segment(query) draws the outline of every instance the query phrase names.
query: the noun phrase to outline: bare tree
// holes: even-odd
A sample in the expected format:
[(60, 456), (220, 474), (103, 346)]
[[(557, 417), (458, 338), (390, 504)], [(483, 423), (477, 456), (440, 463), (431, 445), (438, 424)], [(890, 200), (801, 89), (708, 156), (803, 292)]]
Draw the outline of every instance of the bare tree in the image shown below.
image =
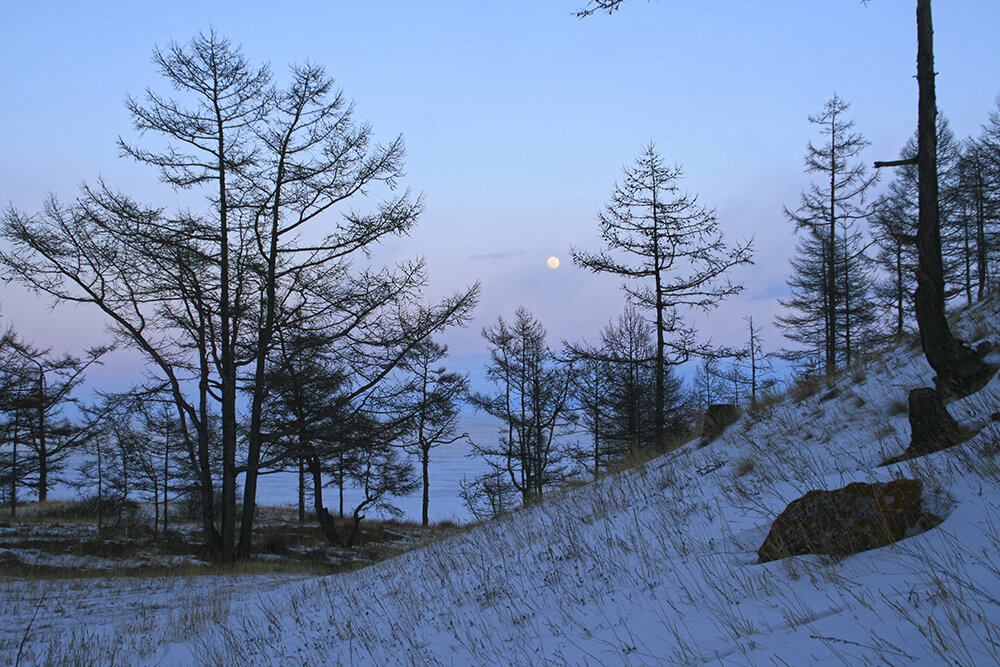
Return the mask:
[[(261, 414), (268, 361), (278, 327), (308, 328), (334, 311), (347, 340), (379, 319), (392, 323), (396, 338), (381, 348), (361, 345), (387, 362), (401, 359), (412, 345), (439, 328), (462, 320), (475, 303), (476, 287), (433, 305), (415, 309), (424, 280), (422, 262), (412, 262), (396, 271), (358, 270), (351, 261), (387, 236), (406, 234), (422, 212), (422, 199), (393, 191), (402, 175), (403, 144), (398, 138), (384, 146), (373, 145), (369, 126), (353, 124), (350, 107), (320, 67), (293, 67), (288, 89), (274, 89), (268, 67), (253, 67), (239, 49), (212, 32), (155, 52), (154, 61), (181, 99), (177, 101), (148, 90), (143, 102), (127, 99), (138, 131), (165, 141), (155, 151), (121, 140), (122, 153), (159, 170), (161, 179), (177, 188), (203, 188), (208, 205), (198, 214), (143, 206), (103, 184), (89, 189), (70, 207), (51, 200), (39, 217), (8, 209), (3, 232), (13, 249), (0, 255), (9, 275), (58, 300), (92, 303), (106, 314), (117, 337), (144, 352), (156, 377), (165, 382), (178, 411), (185, 448), (199, 476), (204, 532), (216, 560), (228, 561), (249, 555), (254, 519), (257, 474), (261, 471)], [(216, 407), (221, 415), (222, 484), (220, 525), (215, 525), (210, 419)], [(246, 473), (242, 523), (237, 544), (236, 478)], [(303, 288), (324, 275), (343, 281), (302, 299)], [(245, 442), (240, 442), (239, 390), (249, 395)], [(359, 212), (360, 199), (371, 205), (371, 213)]]
[[(492, 327), (484, 329), (482, 334), (490, 346), (490, 361), (487, 367), (487, 376), (498, 390), (494, 395), (474, 393), (470, 400), (475, 406), (500, 420), (503, 426), (496, 447), (474, 442), (474, 451), (485, 458), (494, 473), (500, 473), (520, 495), (523, 504), (542, 497), (545, 488), (560, 478), (560, 454), (555, 437), (567, 426), (570, 410), (570, 371), (555, 356), (545, 343), (546, 332), (541, 323), (523, 307), (516, 309), (514, 321), (509, 324), (500, 316)], [(489, 473), (480, 478), (479, 483), (498, 482), (496, 476)]]
[(610, 364), (595, 351), (587, 349), (569, 349), (573, 371), (571, 375), (571, 392), (573, 407), (571, 418), (576, 433), (588, 435), (589, 441), (585, 444), (572, 446), (568, 454), (596, 479), (602, 469), (607, 467), (611, 457), (608, 448), (607, 434), (608, 424), (608, 389), (610, 385)]
[(458, 433), (459, 402), (468, 392), (468, 377), (447, 370), (438, 364), (447, 356), (447, 347), (430, 340), (426, 340), (413, 349), (402, 367), (412, 375), (412, 391), (408, 409), (413, 412), (410, 445), (416, 447), (421, 467), (422, 491), (421, 524), (426, 527), (429, 523), (428, 511), (430, 494), (429, 466), (431, 449), (440, 445), (451, 444), (469, 437), (467, 433)]
[(599, 215), (600, 228), (607, 250), (596, 253), (572, 249), (574, 263), (597, 273), (608, 273), (625, 278), (623, 288), (629, 300), (638, 307), (652, 311), (655, 337), (655, 436), (659, 441), (664, 435), (665, 373), (666, 365), (684, 363), (691, 355), (707, 352), (706, 347), (695, 343), (696, 330), (684, 324), (682, 309), (712, 310), (726, 297), (741, 292), (742, 286), (731, 282), (727, 274), (732, 267), (752, 262), (751, 240), (727, 246), (713, 212), (699, 205), (696, 197), (681, 192), (678, 182), (682, 174), (680, 167), (667, 167), (651, 142), (637, 158), (635, 165), (624, 168), (624, 181), (615, 186), (610, 202)]
[(752, 315), (743, 318), (748, 326), (748, 338), (744, 358), (748, 366), (750, 389), (750, 398), (751, 406), (756, 405), (759, 391), (773, 386), (774, 380), (771, 375), (772, 369), (767, 353), (765, 353), (761, 339), (761, 328), (755, 327)]
[(30, 409), (32, 402), (33, 384), (24, 360), (8, 343), (14, 336), (12, 330), (8, 330), (0, 341), (0, 413), (3, 419), (0, 425), (0, 481), (3, 485), (4, 500), (9, 503), (11, 517), (16, 515), (18, 500), (18, 489), (26, 485), (28, 478), (37, 471), (26, 450), (30, 437), (28, 426), (32, 417)]
[(91, 348), (82, 359), (68, 354), (53, 358), (50, 349), (39, 349), (18, 338), (10, 329), (0, 340), (0, 346), (9, 352), (9, 359), (17, 364), (14, 369), (20, 390), (16, 407), (18, 411), (17, 422), (25, 428), (26, 442), (32, 452), (36, 474), (34, 482), (39, 502), (46, 501), (49, 488), (56, 482), (54, 475), (61, 467), (71, 450), (79, 446), (93, 433), (94, 421), (72, 423), (62, 411), (76, 400), (72, 395), (82, 382), (84, 374), (91, 365), (100, 363), (100, 358), (112, 348), (106, 346)]
[[(806, 290), (807, 282), (792, 282), (793, 293), (796, 288), (804, 290), (805, 312), (818, 310), (823, 320), (825, 368), (828, 375), (835, 370), (840, 357), (850, 364), (853, 316), (858, 306), (867, 302), (867, 285), (864, 279), (866, 258), (858, 248), (861, 244), (853, 223), (867, 216), (866, 193), (876, 180), (875, 174), (869, 175), (858, 156), (870, 143), (860, 134), (853, 131), (853, 122), (845, 118), (848, 104), (835, 95), (826, 104), (822, 112), (809, 118), (809, 122), (819, 126), (824, 138), (822, 145), (817, 146), (810, 142), (805, 160), (807, 173), (816, 173), (819, 177), (801, 197), (800, 204), (795, 212), (785, 209), (785, 215), (794, 222), (797, 230), (807, 230), (813, 243), (799, 245), (799, 251), (820, 252), (819, 262), (793, 264), (798, 270), (813, 272), (816, 268), (822, 277), (815, 290)], [(795, 330), (798, 321), (779, 318), (785, 328)], [(793, 308), (803, 305), (793, 299), (784, 304)], [(823, 304), (821, 309), (810, 304)]]
[[(957, 215), (961, 226), (963, 251), (963, 272), (968, 303), (973, 302), (973, 285), (975, 285), (975, 301), (982, 300), (989, 288), (995, 268), (993, 257), (1000, 246), (997, 226), (1000, 221), (1000, 150), (991, 155), (990, 144), (982, 138), (966, 141), (958, 165), (959, 210)], [(995, 121), (1000, 124), (1000, 116)]]

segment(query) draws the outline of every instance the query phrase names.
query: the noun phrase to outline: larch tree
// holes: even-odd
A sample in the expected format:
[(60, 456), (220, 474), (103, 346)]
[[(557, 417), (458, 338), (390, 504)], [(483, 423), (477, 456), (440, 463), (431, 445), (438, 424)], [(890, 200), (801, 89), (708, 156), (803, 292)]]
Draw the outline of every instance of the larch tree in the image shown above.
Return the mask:
[(0, 427), (0, 482), (2, 486), (2, 494), (12, 517), (16, 515), (18, 503), (18, 490), (26, 485), (28, 480), (37, 470), (29, 454), (28, 445), (30, 438), (29, 425), (32, 420), (31, 397), (34, 392), (34, 383), (22, 357), (10, 346), (9, 341), (15, 338), (13, 331), (9, 329), (0, 340)]
[(938, 195), (936, 114), (937, 110), (933, 48), (933, 30), (930, 0), (917, 0), (917, 27), (918, 133), (919, 217), (916, 237), (918, 252), (917, 287), (915, 295), (915, 309), (923, 350), (928, 363), (937, 374), (935, 381), (938, 390), (963, 397), (977, 390), (996, 372), (996, 367), (987, 363), (966, 344), (951, 333), (945, 313), (945, 283), (942, 261)]
[[(916, 0), (918, 109), (918, 149), (916, 159), (919, 176), (919, 216), (917, 234), (918, 265), (915, 310), (923, 349), (928, 362), (937, 374), (937, 386), (946, 391), (962, 396), (978, 389), (996, 372), (996, 368), (985, 362), (970, 348), (950, 332), (945, 313), (944, 271), (941, 255), (941, 233), (939, 215), (935, 121), (937, 112), (933, 47), (933, 26), (930, 0)], [(626, 0), (591, 0), (576, 13), (580, 18), (597, 13), (613, 13)]]
[(829, 283), (826, 272), (827, 264), (824, 258), (826, 254), (824, 241), (816, 229), (808, 228), (801, 234), (790, 262), (792, 271), (786, 282), (789, 288), (790, 295), (786, 298), (777, 300), (785, 310), (776, 317), (775, 324), (782, 332), (785, 338), (793, 342), (795, 347), (780, 350), (781, 357), (809, 368), (824, 368), (830, 355), (829, 314), (832, 308), (828, 291)]
[(312, 504), (315, 517), (328, 545), (342, 547), (344, 542), (324, 499), (325, 475), (332, 475), (332, 483), (339, 486), (341, 513), (343, 517), (343, 488), (347, 473), (356, 463), (355, 449), (360, 429), (348, 397), (350, 381), (347, 373), (328, 352), (329, 339), (322, 335), (278, 331), (273, 363), (268, 365), (262, 424), (262, 467), (276, 468), (293, 464), (299, 473), (298, 493), (300, 520), (304, 520), (305, 498), (308, 478), (312, 491)]
[(728, 274), (733, 267), (752, 262), (751, 240), (727, 246), (713, 211), (700, 206), (696, 197), (680, 191), (681, 167), (667, 166), (651, 142), (640, 154), (633, 165), (625, 167), (623, 181), (615, 186), (610, 201), (598, 217), (605, 250), (595, 252), (572, 249), (573, 263), (597, 273), (608, 273), (625, 279), (623, 287), (629, 301), (642, 310), (651, 311), (655, 340), (654, 434), (658, 442), (664, 438), (667, 382), (666, 368), (708, 350), (696, 342), (696, 330), (684, 322), (684, 311), (691, 309), (712, 310), (726, 297), (740, 293), (742, 286), (731, 281)]
[[(834, 94), (820, 113), (809, 117), (809, 122), (818, 126), (824, 139), (819, 146), (809, 142), (805, 159), (806, 172), (817, 175), (816, 181), (801, 196), (798, 208), (794, 211), (785, 208), (785, 214), (795, 225), (797, 230), (807, 232), (809, 242), (799, 245), (799, 252), (818, 253), (817, 257), (805, 260), (793, 268), (810, 273), (810, 279), (789, 281), (795, 295), (796, 287), (802, 290), (798, 296), (822, 305), (821, 309), (811, 305), (806, 308), (815, 312), (813, 316), (822, 318), (824, 366), (828, 374), (833, 372), (842, 358), (849, 364), (852, 351), (852, 327), (857, 328), (857, 319), (869, 319), (856, 312), (868, 299), (868, 283), (862, 244), (855, 223), (867, 216), (866, 197), (877, 176), (869, 174), (858, 156), (870, 143), (853, 130), (853, 121), (846, 118), (848, 104)], [(794, 331), (797, 325), (796, 319), (778, 319), (784, 329)], [(784, 303), (798, 309), (798, 301), (791, 300)]]
[(981, 138), (966, 141), (957, 169), (958, 173), (959, 204), (956, 215), (961, 231), (962, 254), (963, 260), (961, 268), (968, 302), (983, 300), (990, 286), (996, 267), (996, 256), (1000, 246), (1000, 177), (1000, 152), (992, 156), (989, 144)]
[(591, 350), (586, 349), (580, 350), (570, 350), (570, 356), (574, 371), (571, 375), (571, 392), (573, 411), (571, 418), (575, 434), (585, 435), (587, 440), (570, 448), (569, 455), (597, 480), (602, 468), (606, 468), (611, 458), (606, 435), (608, 416), (608, 389), (610, 385), (610, 363)]
[(693, 381), (693, 389), (700, 409), (704, 412), (712, 404), (720, 403), (723, 399), (723, 385), (724, 381), (719, 364), (719, 357), (711, 356), (703, 359), (695, 370)]
[(408, 410), (412, 412), (409, 444), (416, 449), (420, 464), (422, 489), (421, 522), (426, 527), (429, 523), (430, 480), (429, 476), (430, 454), (433, 448), (469, 438), (467, 433), (458, 433), (459, 403), (468, 392), (468, 377), (454, 372), (450, 372), (441, 364), (447, 355), (447, 347), (432, 340), (426, 340), (413, 349), (401, 368), (410, 375), (410, 397), (404, 401), (409, 403)]
[(100, 417), (72, 422), (64, 413), (65, 408), (77, 401), (73, 395), (80, 385), (88, 368), (97, 363), (112, 348), (105, 346), (91, 348), (82, 359), (71, 355), (53, 356), (50, 349), (40, 349), (21, 339), (10, 329), (0, 340), (0, 346), (13, 367), (8, 370), (12, 377), (16, 393), (8, 405), (16, 411), (15, 420), (22, 430), (18, 436), (30, 452), (34, 474), (32, 483), (36, 488), (38, 502), (47, 501), (49, 489), (57, 482), (56, 474), (61, 470), (70, 454), (91, 436)]
[(663, 430), (677, 436), (687, 432), (686, 398), (681, 381), (669, 364), (662, 368), (663, 398), (662, 424), (658, 423), (656, 408), (657, 366), (658, 360), (652, 327), (635, 306), (629, 304), (622, 314), (602, 328), (599, 352), (608, 365), (605, 436), (611, 462), (619, 461), (627, 456), (652, 447), (662, 447), (667, 444), (656, 429), (662, 426)]
[(760, 327), (755, 325), (752, 315), (743, 318), (748, 326), (748, 333), (747, 344), (743, 351), (746, 368), (746, 372), (750, 385), (750, 407), (756, 406), (760, 392), (771, 388), (774, 383), (769, 356), (765, 351), (763, 346)]
[(899, 181), (894, 181), (890, 186), (890, 192), (874, 206), (869, 219), (869, 226), (877, 247), (873, 260), (880, 270), (873, 286), (873, 295), (884, 313), (891, 332), (897, 336), (903, 334), (913, 315), (912, 298), (916, 277), (916, 244), (915, 227), (905, 213), (906, 199), (898, 189)]
[[(916, 287), (917, 257), (916, 235), (919, 210), (919, 180), (915, 161), (918, 139), (915, 133), (903, 147), (886, 194), (874, 206), (869, 217), (869, 226), (878, 249), (874, 257), (882, 278), (876, 281), (874, 292), (882, 309), (891, 315), (892, 329), (896, 334), (903, 333), (905, 321), (914, 319), (913, 293)], [(960, 146), (944, 114), (939, 113), (936, 120), (937, 145), (937, 171), (941, 193), (940, 222), (942, 233), (942, 254), (946, 301), (957, 296), (964, 288), (962, 265), (964, 258), (964, 221), (961, 215), (964, 201), (959, 185)]]
[[(157, 169), (162, 181), (176, 188), (205, 193), (205, 207), (191, 212), (144, 205), (100, 182), (67, 206), (51, 198), (41, 215), (29, 215), (10, 207), (3, 217), (3, 235), (10, 243), (0, 258), (8, 276), (60, 301), (95, 304), (106, 316), (116, 337), (141, 351), (175, 403), (187, 452), (199, 476), (204, 536), (216, 561), (227, 562), (249, 556), (256, 503), (256, 479), (261, 470), (261, 420), (267, 370), (278, 327), (312, 327), (307, 318), (337, 313), (340, 322), (367, 322), (392, 313), (408, 317), (390, 318), (398, 335), (382, 352), (385, 362), (401, 360), (408, 348), (442, 327), (462, 321), (476, 301), (476, 287), (425, 307), (413, 307), (425, 282), (421, 261), (393, 270), (359, 269), (352, 263), (385, 238), (409, 233), (422, 211), (422, 199), (397, 190), (403, 167), (402, 139), (376, 146), (369, 126), (352, 121), (352, 109), (321, 68), (311, 65), (292, 67), (288, 88), (275, 88), (268, 66), (253, 66), (239, 49), (213, 32), (154, 52), (154, 62), (178, 99), (149, 90), (141, 101), (129, 97), (126, 103), (141, 136), (151, 135), (150, 148), (121, 139), (122, 154)], [(214, 413), (221, 414), (221, 518), (217, 526), (212, 462)], [(327, 287), (303, 308), (301, 286), (334, 275), (343, 284)], [(236, 480), (245, 473), (242, 520), (237, 516)], [(248, 417), (241, 414), (240, 390), (246, 393)]]
[(979, 288), (980, 296), (988, 289), (996, 290), (1000, 285), (1000, 205), (1000, 96), (998, 96), (995, 105), (975, 142), (976, 161), (981, 167), (981, 171), (977, 168), (977, 180), (981, 177), (985, 190), (977, 195), (982, 214), (976, 213), (981, 224), (977, 223), (977, 237), (983, 240), (978, 246), (982, 254), (981, 258), (977, 256), (977, 261), (981, 262)]
[[(487, 377), (497, 390), (492, 394), (474, 393), (469, 397), (474, 406), (499, 420), (502, 424), (497, 444), (473, 443), (473, 450), (485, 459), (492, 472), (480, 477), (478, 485), (501, 484), (515, 490), (524, 504), (542, 497), (545, 489), (561, 477), (561, 456), (556, 437), (568, 427), (571, 409), (571, 369), (558, 360), (545, 341), (546, 332), (541, 322), (523, 307), (519, 307), (511, 324), (499, 317), (493, 326), (484, 329), (482, 333), (490, 348), (490, 359), (486, 367)], [(502, 486), (496, 489), (497, 494), (504, 495)]]
[[(576, 421), (591, 438), (590, 445), (575, 447), (573, 456), (594, 475), (631, 454), (666, 444), (657, 438), (655, 413), (656, 351), (652, 326), (633, 304), (628, 304), (622, 314), (608, 322), (601, 330), (599, 343), (595, 345), (584, 343), (566, 345), (568, 356), (572, 363)], [(664, 370), (664, 430), (677, 435), (686, 433), (689, 425), (688, 400), (682, 383), (669, 363)]]

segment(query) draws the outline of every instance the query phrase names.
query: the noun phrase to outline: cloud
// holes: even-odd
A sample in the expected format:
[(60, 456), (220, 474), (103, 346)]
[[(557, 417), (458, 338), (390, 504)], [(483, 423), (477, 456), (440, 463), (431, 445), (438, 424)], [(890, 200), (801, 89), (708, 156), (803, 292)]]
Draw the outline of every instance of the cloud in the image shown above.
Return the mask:
[(491, 260), (512, 258), (525, 255), (526, 251), (521, 251), (512, 253), (502, 252), (497, 252), (478, 254), (469, 255), (467, 259), (474, 260)]

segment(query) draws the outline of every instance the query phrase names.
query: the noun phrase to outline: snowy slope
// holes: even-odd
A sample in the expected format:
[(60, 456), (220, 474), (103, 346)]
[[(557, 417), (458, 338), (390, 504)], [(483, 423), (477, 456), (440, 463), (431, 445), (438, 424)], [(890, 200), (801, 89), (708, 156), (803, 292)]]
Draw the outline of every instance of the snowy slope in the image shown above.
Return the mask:
[[(289, 580), (253, 578), (197, 579), (184, 589), (176, 581), (0, 582), (6, 620), (0, 639), (0, 662), (12, 662), (29, 618), (39, 612), (25, 645), (22, 662), (98, 660), (156, 664), (778, 664), (995, 664), (1000, 662), (1000, 423), (989, 419), (1000, 407), (1000, 377), (973, 396), (949, 404), (949, 411), (963, 426), (980, 431), (971, 440), (948, 451), (886, 467), (875, 467), (885, 457), (902, 452), (910, 438), (905, 406), (908, 389), (930, 385), (932, 372), (913, 345), (901, 347), (864, 368), (845, 373), (835, 384), (799, 388), (784, 400), (746, 415), (707, 447), (691, 443), (663, 457), (443, 541), (349, 575)], [(843, 558), (800, 556), (760, 565), (755, 555), (775, 515), (806, 490), (910, 475), (924, 481), (926, 505), (945, 520), (939, 526), (891, 546)], [(964, 313), (960, 330), (967, 340), (998, 339), (1000, 320), (995, 302)], [(988, 358), (1000, 364), (1000, 351)]]

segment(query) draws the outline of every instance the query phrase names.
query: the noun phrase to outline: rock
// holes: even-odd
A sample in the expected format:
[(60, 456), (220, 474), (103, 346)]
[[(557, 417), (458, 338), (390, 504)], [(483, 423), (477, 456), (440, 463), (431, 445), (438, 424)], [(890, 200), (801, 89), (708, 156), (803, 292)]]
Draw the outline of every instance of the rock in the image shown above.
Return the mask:
[(919, 524), (923, 516), (921, 505), (922, 484), (919, 480), (901, 479), (885, 483), (870, 484), (858, 481), (836, 491), (815, 490), (790, 503), (775, 520), (767, 537), (758, 551), (759, 562), (763, 563), (793, 555), (812, 553), (817, 554), (846, 555), (884, 546), (903, 538), (909, 529)]
[(714, 404), (708, 406), (704, 420), (704, 424), (701, 445), (706, 445), (720, 435), (727, 427), (733, 423), (740, 417), (741, 413), (738, 407), (732, 404)]

